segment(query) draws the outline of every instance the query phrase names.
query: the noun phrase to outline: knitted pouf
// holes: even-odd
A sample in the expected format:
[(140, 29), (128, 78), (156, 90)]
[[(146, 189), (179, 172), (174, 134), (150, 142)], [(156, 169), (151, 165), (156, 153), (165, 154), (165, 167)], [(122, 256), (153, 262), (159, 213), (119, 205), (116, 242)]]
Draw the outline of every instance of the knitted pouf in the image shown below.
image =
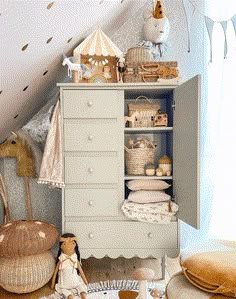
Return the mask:
[(41, 254), (11, 258), (6, 258), (4, 257), (0, 258), (0, 286), (6, 290), (10, 292), (17, 293), (29, 293), (34, 291), (40, 288), (46, 284), (51, 278), (53, 274), (55, 267), (55, 260), (51, 252), (47, 250), (47, 252)]
[(0, 227), (0, 257), (17, 257), (38, 254), (45, 252), (52, 248), (56, 241), (58, 237), (58, 232), (55, 226), (51, 224), (45, 222), (34, 220), (18, 220), (16, 221), (10, 222)]

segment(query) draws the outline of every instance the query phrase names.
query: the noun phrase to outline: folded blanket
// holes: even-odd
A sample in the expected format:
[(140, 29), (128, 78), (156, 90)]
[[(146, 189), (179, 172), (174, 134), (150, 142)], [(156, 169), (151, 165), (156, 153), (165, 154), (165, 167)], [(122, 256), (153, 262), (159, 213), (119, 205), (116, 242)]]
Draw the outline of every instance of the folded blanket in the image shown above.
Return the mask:
[(177, 213), (178, 209), (178, 205), (171, 201), (167, 202), (154, 203), (146, 204), (142, 204), (131, 202), (129, 202), (125, 201), (121, 208), (124, 214), (129, 218), (133, 220), (135, 220), (143, 222), (151, 222), (166, 223), (170, 223), (171, 221), (172, 216), (173, 216)]

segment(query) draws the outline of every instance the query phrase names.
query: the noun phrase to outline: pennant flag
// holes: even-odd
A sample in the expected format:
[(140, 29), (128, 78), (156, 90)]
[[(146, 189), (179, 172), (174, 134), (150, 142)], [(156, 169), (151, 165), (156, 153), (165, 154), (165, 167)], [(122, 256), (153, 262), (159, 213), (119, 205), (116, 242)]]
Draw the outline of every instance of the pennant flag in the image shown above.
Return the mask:
[(235, 34), (236, 36), (236, 13), (231, 19), (232, 22), (234, 27)]
[(226, 58), (228, 50), (227, 38), (226, 34), (228, 22), (226, 21), (221, 21), (220, 23), (223, 29), (224, 33), (225, 40), (224, 43), (224, 59)]
[(192, 4), (192, 3), (187, 0), (182, 0), (183, 2), (184, 10), (187, 23), (188, 37), (188, 52), (190, 52), (190, 41), (191, 27), (193, 16), (195, 11), (195, 7)]
[(212, 62), (212, 37), (214, 22), (212, 19), (206, 16), (204, 17), (205, 19), (205, 23), (207, 30), (209, 38), (210, 44), (210, 62)]

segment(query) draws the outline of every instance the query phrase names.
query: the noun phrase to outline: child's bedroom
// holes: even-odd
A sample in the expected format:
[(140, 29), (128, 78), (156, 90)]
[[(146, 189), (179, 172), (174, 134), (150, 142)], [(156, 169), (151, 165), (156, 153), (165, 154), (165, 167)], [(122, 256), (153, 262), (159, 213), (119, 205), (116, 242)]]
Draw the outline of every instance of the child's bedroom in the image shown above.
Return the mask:
[(236, 298), (236, 200), (232, 187), (235, 183), (236, 151), (235, 111), (236, 27), (236, 0), (191, 0), (0, 0), (0, 250), (0, 299), (25, 299), (225, 299)]

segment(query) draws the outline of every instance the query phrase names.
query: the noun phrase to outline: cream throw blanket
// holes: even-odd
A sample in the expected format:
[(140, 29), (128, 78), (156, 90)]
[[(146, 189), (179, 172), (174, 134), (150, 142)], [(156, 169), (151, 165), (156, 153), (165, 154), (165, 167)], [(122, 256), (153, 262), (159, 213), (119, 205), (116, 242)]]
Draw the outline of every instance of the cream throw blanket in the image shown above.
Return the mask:
[(142, 204), (126, 201), (125, 201), (121, 208), (124, 214), (129, 218), (133, 220), (144, 222), (170, 223), (173, 216), (177, 213), (178, 209), (178, 205), (173, 202), (166, 202), (152, 203)]
[(44, 184), (48, 184), (49, 186), (54, 187), (60, 188), (64, 187), (64, 177), (63, 160), (62, 143), (61, 120), (60, 101), (58, 100), (55, 107), (51, 121), (51, 126), (48, 132), (45, 148), (39, 176), (38, 183)]

